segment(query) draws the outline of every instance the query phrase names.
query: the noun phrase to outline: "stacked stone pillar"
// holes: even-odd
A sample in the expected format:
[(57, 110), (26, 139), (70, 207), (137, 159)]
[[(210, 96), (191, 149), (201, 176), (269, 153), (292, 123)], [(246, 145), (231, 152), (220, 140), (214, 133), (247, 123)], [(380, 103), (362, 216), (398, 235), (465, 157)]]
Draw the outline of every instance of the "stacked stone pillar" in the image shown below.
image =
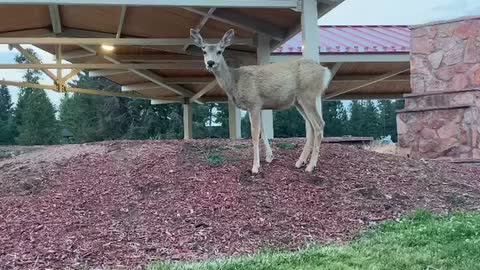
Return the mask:
[(405, 109), (400, 111), (397, 116), (397, 122), (400, 147), (409, 148), (412, 157), (423, 158), (480, 159), (480, 17), (471, 17), (457, 20), (447, 21), (413, 27), (411, 33), (411, 80), (412, 94), (405, 95)]

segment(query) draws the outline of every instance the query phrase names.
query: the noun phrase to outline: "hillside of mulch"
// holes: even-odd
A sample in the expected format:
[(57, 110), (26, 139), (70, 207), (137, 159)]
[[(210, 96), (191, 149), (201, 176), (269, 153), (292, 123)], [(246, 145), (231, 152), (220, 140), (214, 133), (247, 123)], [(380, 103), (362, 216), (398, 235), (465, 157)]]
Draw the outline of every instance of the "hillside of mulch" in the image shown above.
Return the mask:
[(90, 268), (123, 269), (140, 269), (153, 260), (197, 260), (242, 254), (269, 248), (299, 248), (310, 242), (347, 241), (366, 228), (383, 220), (396, 218), (418, 208), (425, 208), (440, 212), (457, 209), (476, 210), (480, 207), (480, 167), (429, 161), (415, 160), (363, 150), (355, 146), (328, 144), (322, 146), (319, 168), (311, 175), (293, 167), (301, 151), (302, 140), (274, 141), (275, 160), (270, 164), (263, 164), (262, 173), (254, 177), (249, 174), (252, 154), (249, 141), (121, 141), (79, 145), (51, 146), (0, 160), (0, 269), (86, 269)]

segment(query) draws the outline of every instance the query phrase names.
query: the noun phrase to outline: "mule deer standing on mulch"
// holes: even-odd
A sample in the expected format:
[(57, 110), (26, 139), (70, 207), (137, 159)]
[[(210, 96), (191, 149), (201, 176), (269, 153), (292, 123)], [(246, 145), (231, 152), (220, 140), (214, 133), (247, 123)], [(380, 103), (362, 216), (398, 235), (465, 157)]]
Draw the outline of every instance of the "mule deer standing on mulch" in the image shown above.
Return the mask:
[(190, 33), (194, 44), (202, 49), (207, 70), (214, 74), (219, 85), (224, 89), (228, 96), (238, 108), (248, 111), (250, 117), (254, 154), (252, 173), (258, 173), (260, 167), (259, 152), (259, 137), (261, 132), (266, 151), (266, 161), (271, 162), (273, 158), (272, 151), (264, 132), (261, 119), (261, 110), (266, 109), (283, 110), (295, 105), (302, 116), (310, 125), (306, 132), (306, 142), (301, 155), (296, 163), (297, 168), (302, 167), (306, 162), (311, 152), (310, 162), (306, 168), (307, 173), (313, 171), (317, 164), (324, 127), (321, 99), (322, 95), (327, 88), (331, 80), (331, 73), (329, 69), (313, 61), (304, 59), (264, 65), (246, 66), (238, 68), (229, 68), (223, 56), (224, 49), (233, 43), (234, 37), (233, 29), (226, 32), (220, 42), (216, 44), (206, 44), (198, 30), (191, 29)]

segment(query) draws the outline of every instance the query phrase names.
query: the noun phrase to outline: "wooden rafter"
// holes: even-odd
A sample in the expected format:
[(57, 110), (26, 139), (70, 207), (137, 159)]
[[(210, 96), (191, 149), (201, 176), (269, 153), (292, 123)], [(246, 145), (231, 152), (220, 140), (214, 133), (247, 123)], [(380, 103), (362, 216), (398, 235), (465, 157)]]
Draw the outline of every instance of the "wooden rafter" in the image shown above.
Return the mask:
[(137, 70), (144, 69), (204, 69), (205, 67), (203, 63), (193, 63), (167, 63), (166, 64), (158, 63), (153, 64), (151, 63), (143, 64), (129, 63), (125, 64), (121, 63), (114, 63), (110, 64), (98, 63), (59, 64), (58, 63), (52, 64), (33, 63), (21, 64), (0, 64), (0, 69), (63, 69), (139, 69)]
[[(204, 26), (210, 18), (213, 13), (213, 12), (217, 9), (213, 7), (208, 10), (207, 14), (203, 15), (202, 19), (200, 21), (196, 26), (195, 29), (199, 30), (200, 31)], [(191, 44), (186, 44), (183, 48), (184, 51), (186, 51), (190, 45)]]
[[(191, 39), (187, 38), (83, 38), (69, 37), (71, 38), (64, 37), (60, 38), (54, 37), (0, 37), (0, 44), (27, 44), (42, 45), (46, 44), (67, 45), (119, 45), (128, 46), (126, 45), (151, 46), (181, 46), (192, 43)], [(253, 39), (249, 38), (240, 38), (234, 40), (235, 44), (249, 45), (253, 45)], [(215, 43), (219, 41), (218, 39), (206, 39), (207, 42)]]
[[(159, 85), (166, 89), (178, 94), (186, 97), (190, 97), (194, 95), (194, 93), (187, 89), (176, 85), (169, 85), (165, 83), (163, 77), (149, 70), (141, 70), (131, 68), (127, 69), (141, 77), (146, 79)], [(105, 59), (115, 64), (120, 64), (121, 62), (114, 57), (116, 56), (110, 55), (99, 54)], [(97, 53), (94, 47), (87, 46), (81, 45), (82, 48), (88, 51)]]
[[(40, 60), (30, 53), (20, 45), (18, 44), (12, 44), (14, 45), (10, 45), (18, 51), (27, 59), (34, 65), (41, 65), (41, 64)], [(44, 68), (42, 69), (41, 69), (44, 73), (54, 81), (58, 80), (57, 79), (57, 78), (52, 72), (45, 68)]]
[(116, 38), (119, 39), (121, 36), (122, 30), (123, 28), (126, 15), (127, 8), (125, 5), (121, 7), (121, 11), (119, 19), (119, 22), (116, 34)]
[[(240, 14), (236, 12), (229, 11), (227, 10), (217, 9), (214, 14), (210, 14), (209, 18), (252, 32), (256, 32), (265, 34), (270, 36), (274, 39), (279, 41), (284, 39), (286, 32), (284, 29), (281, 29), (276, 26), (264, 21), (251, 17), (245, 17), (245, 15)], [(188, 7), (183, 7), (188, 11), (199, 14), (204, 16), (208, 16), (208, 12), (196, 8)]]
[(384, 80), (395, 76), (402, 73), (406, 72), (410, 70), (410, 68), (406, 69), (404, 69), (397, 71), (393, 71), (376, 77), (363, 83), (351, 88), (341, 90), (326, 94), (325, 98), (328, 99), (334, 98), (334, 97), (351, 92), (373, 84)]
[(190, 98), (190, 102), (195, 102), (205, 94), (210, 91), (216, 87), (218, 83), (217, 83), (216, 79), (214, 80), (213, 80), (209, 83), (197, 93), (192, 97)]
[(58, 34), (62, 32), (62, 26), (60, 14), (59, 10), (59, 6), (56, 4), (51, 4), (53, 5), (49, 5), (49, 10), (52, 27), (53, 33)]

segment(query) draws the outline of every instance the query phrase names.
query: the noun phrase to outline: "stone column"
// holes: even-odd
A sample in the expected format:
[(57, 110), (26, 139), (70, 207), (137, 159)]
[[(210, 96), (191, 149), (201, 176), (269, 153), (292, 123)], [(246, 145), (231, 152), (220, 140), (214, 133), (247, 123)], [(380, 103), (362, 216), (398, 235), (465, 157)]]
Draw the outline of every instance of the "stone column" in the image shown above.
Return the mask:
[(413, 27), (411, 33), (411, 80), (412, 94), (405, 95), (405, 109), (400, 111), (397, 116), (397, 121), (399, 140), (399, 146), (410, 149), (412, 157), (425, 158), (480, 159), (480, 17), (474, 18), (470, 17), (462, 20), (446, 21)]

